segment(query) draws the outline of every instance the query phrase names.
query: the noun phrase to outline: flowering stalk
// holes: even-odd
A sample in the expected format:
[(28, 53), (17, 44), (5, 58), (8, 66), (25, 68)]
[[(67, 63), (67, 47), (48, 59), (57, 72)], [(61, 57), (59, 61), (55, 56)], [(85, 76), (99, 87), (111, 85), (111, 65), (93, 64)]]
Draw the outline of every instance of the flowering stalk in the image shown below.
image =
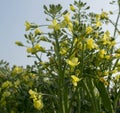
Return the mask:
[[(104, 112), (115, 113), (117, 109), (117, 105), (119, 94), (117, 93), (119, 88), (116, 84), (117, 84), (118, 80), (114, 79), (114, 74), (118, 73), (120, 69), (119, 58), (120, 60), (120, 50), (118, 49), (114, 51), (115, 42), (116, 30), (119, 31), (116, 28), (118, 23), (119, 17), (117, 18), (115, 26), (114, 36), (112, 39), (109, 30), (103, 31), (102, 28), (104, 23), (109, 20), (108, 13), (103, 11), (99, 14), (87, 13), (89, 6), (79, 0), (80, 1), (74, 1), (74, 5), (70, 4), (70, 9), (71, 13), (67, 11), (62, 12), (62, 7), (60, 4), (56, 5), (51, 4), (48, 8), (44, 5), (45, 13), (51, 18), (46, 20), (51, 23), (49, 25), (42, 25), (44, 26), (48, 27), (50, 33), (44, 33), (39, 29), (43, 26), (27, 22), (25, 23), (26, 31), (32, 30), (29, 34), (25, 35), (28, 44), (31, 44), (31, 47), (27, 46), (20, 42), (16, 42), (17, 46), (22, 46), (27, 48), (27, 52), (30, 57), (35, 57), (36, 59), (34, 66), (27, 66), (30, 68), (24, 69), (16, 66), (12, 70), (12, 76), (16, 77), (19, 81), (11, 81), (15, 84), (15, 88), (21, 91), (21, 96), (25, 91), (28, 104), (27, 107), (28, 112), (32, 112), (34, 113), (38, 112), (55, 113), (81, 113), (85, 112), (98, 113)], [(8, 82), (6, 82), (1, 85), (5, 86), (0, 89), (1, 93), (4, 89), (11, 91), (11, 87), (14, 89), (14, 86), (9, 87), (5, 84), (11, 84)], [(50, 45), (50, 48), (41, 46), (42, 41)], [(0, 93), (4, 98), (1, 98), (0, 103), (4, 102), (2, 106), (6, 105), (5, 97)], [(114, 84), (112, 88), (115, 93), (115, 96), (111, 91), (110, 85), (111, 81)], [(44, 57), (43, 53), (47, 56), (48, 60), (43, 61)], [(20, 94), (15, 92), (16, 96)], [(111, 96), (112, 94), (115, 98), (115, 99)], [(25, 99), (21, 98), (23, 101)]]

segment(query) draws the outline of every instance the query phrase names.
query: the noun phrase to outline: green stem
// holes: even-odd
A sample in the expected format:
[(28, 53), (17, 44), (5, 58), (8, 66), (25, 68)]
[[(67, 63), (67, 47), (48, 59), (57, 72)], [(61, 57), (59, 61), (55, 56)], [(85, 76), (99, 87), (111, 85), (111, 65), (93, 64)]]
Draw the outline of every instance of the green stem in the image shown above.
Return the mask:
[[(41, 61), (41, 60), (37, 53), (34, 54), (36, 58), (37, 58), (40, 63)], [(34, 43), (35, 42), (31, 41), (32, 47), (34, 47)]]
[(42, 61), (36, 52), (35, 55), (39, 62), (41, 62)]
[[(117, 27), (120, 17), (120, 5), (119, 7), (119, 11), (117, 17), (116, 22), (114, 26), (115, 26), (113, 37), (115, 40), (117, 29), (118, 31)], [(110, 74), (108, 78), (108, 84), (111, 80), (111, 78), (112, 74)], [(112, 62), (111, 60), (111, 65), (109, 67), (109, 71), (111, 71), (112, 67)], [(111, 50), (111, 56), (113, 53), (114, 47), (112, 47)], [(109, 91), (110, 86), (109, 84), (107, 88)]]
[(59, 95), (58, 93), (59, 97), (60, 104), (59, 111), (61, 113), (65, 113), (65, 111), (66, 107), (65, 109), (64, 95), (65, 92), (64, 91), (63, 83), (64, 79), (64, 75), (62, 70), (61, 57), (60, 52), (60, 48), (58, 38), (60, 37), (58, 37), (56, 32), (55, 31), (55, 36), (56, 48), (56, 52), (55, 50), (58, 62), (58, 75), (59, 81), (58, 79), (59, 85), (59, 93), (58, 91)]
[(119, 59), (117, 59), (112, 69), (113, 70), (114, 70), (119, 61)]
[(73, 106), (72, 105), (75, 99), (76, 94), (78, 94), (77, 90), (78, 92), (78, 86), (73, 90), (75, 91), (71, 92), (71, 96), (69, 104), (69, 111), (68, 109), (69, 112), (67, 113), (71, 113), (71, 110), (73, 110)]
[(120, 7), (119, 5), (119, 10), (118, 14), (115, 25), (114, 33), (113, 37), (115, 38), (117, 30), (117, 26), (119, 21), (120, 15)]
[(99, 109), (98, 105), (99, 106), (97, 102), (95, 94), (94, 89), (93, 83), (91, 78), (90, 77), (87, 81), (88, 86), (90, 95), (91, 95), (92, 104), (94, 111), (94, 113), (100, 113)]
[(77, 93), (78, 99), (77, 97), (78, 101), (78, 113), (80, 113), (81, 109), (81, 103), (80, 98), (81, 100), (80, 93), (80, 89), (79, 87)]
[[(94, 110), (94, 113), (97, 113), (97, 110), (96, 110), (94, 101), (90, 91), (91, 89), (89, 86), (88, 88), (89, 83), (86, 83), (90, 80), (86, 81), (87, 80), (83, 81), (83, 86), (85, 90), (86, 91), (89, 98), (92, 104), (93, 109), (92, 113)], [(89, 88), (90, 88), (90, 89), (89, 90)], [(92, 89), (92, 90), (93, 90), (94, 89)]]

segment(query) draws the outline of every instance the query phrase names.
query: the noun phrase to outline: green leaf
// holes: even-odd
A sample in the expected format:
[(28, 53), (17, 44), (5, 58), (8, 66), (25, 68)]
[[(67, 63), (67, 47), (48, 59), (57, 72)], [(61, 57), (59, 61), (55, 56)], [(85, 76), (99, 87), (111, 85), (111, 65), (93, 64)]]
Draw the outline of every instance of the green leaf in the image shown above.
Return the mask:
[(98, 89), (99, 92), (101, 97), (104, 108), (107, 113), (114, 113), (112, 104), (108, 93), (104, 85), (105, 84), (100, 81), (94, 81), (97, 89)]

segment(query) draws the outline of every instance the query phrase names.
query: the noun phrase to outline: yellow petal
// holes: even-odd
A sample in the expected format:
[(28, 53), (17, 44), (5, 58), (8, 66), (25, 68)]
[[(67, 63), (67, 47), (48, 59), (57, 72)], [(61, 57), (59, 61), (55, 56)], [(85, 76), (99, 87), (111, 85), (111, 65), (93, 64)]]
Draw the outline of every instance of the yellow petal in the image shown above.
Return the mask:
[(43, 107), (43, 102), (41, 100), (38, 100), (34, 101), (34, 107), (39, 110), (41, 110)]
[(88, 26), (86, 29), (86, 34), (90, 34), (93, 30), (92, 27)]
[(75, 11), (75, 7), (72, 5), (70, 5), (70, 9), (71, 11)]
[(66, 61), (69, 65), (75, 67), (73, 66), (77, 66), (80, 62), (78, 62), (78, 58), (77, 57), (73, 57), (73, 58), (69, 60), (68, 58)]
[(72, 80), (72, 84), (75, 86), (77, 86), (77, 84), (81, 79), (74, 75), (71, 76)]
[(79, 82), (81, 80), (79, 78), (74, 75), (71, 76), (71, 77), (75, 82)]
[(25, 23), (26, 31), (27, 31), (31, 28), (31, 24), (27, 21)]

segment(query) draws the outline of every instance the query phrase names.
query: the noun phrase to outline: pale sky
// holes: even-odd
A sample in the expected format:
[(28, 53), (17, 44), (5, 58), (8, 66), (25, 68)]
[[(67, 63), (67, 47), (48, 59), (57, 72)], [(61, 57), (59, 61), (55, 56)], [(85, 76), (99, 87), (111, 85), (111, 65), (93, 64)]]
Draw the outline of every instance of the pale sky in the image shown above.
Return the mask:
[[(25, 42), (24, 33), (25, 35), (25, 29), (24, 24), (26, 20), (30, 22), (34, 22), (39, 24), (43, 24), (45, 23), (45, 19), (44, 14), (43, 5), (46, 5), (54, 3), (57, 4), (57, 3), (61, 3), (65, 9), (68, 9), (70, 4), (74, 2), (74, 0), (0, 0), (0, 60), (3, 59), (9, 62), (11, 66), (15, 64), (21, 66), (21, 65), (25, 66), (26, 65), (33, 64), (33, 60), (29, 58), (27, 58), (26, 49), (21, 47), (19, 47), (14, 44), (16, 40), (17, 41), (20, 41)], [(118, 7), (113, 7), (109, 5), (109, 1), (112, 1), (110, 0), (84, 0), (82, 1), (89, 3), (87, 4), (91, 6), (91, 11), (100, 13), (102, 8), (106, 11), (112, 10), (116, 10), (117, 8)], [(115, 19), (115, 16), (112, 17)]]

